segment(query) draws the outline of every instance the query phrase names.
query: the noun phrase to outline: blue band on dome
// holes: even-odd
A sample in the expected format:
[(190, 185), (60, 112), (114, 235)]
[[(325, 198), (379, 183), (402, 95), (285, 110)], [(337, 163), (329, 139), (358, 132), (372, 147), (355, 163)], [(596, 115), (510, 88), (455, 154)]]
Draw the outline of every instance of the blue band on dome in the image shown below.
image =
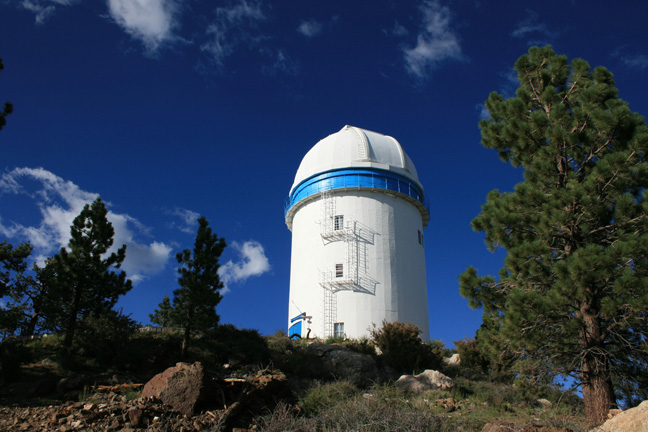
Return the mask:
[(411, 180), (405, 177), (388, 171), (372, 168), (343, 169), (324, 172), (306, 179), (295, 187), (286, 202), (284, 215), (298, 202), (312, 195), (329, 190), (352, 188), (372, 189), (393, 191), (410, 197), (418, 201), (427, 209), (429, 208), (425, 201), (424, 196), (419, 186)]

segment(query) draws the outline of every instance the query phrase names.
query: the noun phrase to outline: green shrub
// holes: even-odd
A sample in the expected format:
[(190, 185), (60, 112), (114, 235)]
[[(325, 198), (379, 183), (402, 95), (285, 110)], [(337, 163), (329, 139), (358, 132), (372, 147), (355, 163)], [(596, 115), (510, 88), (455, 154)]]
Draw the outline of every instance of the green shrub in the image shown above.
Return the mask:
[(470, 339), (466, 338), (466, 339), (453, 342), (460, 357), (460, 364), (454, 369), (457, 375), (471, 379), (487, 379), (489, 372), (490, 362), (486, 353), (481, 348), (477, 340), (473, 338)]
[(113, 310), (97, 312), (92, 312), (82, 320), (76, 333), (72, 350), (62, 352), (62, 357), (65, 368), (72, 370), (76, 369), (117, 370), (125, 368), (131, 360), (131, 353), (125, 347), (129, 346), (129, 341), (138, 327), (137, 323), (128, 316)]
[(375, 347), (372, 341), (371, 341), (365, 337), (360, 339), (351, 339), (347, 340), (342, 344), (347, 348), (358, 353), (367, 355), (376, 356), (376, 352)]
[(270, 360), (270, 352), (265, 339), (261, 336), (257, 330), (251, 329), (239, 329), (231, 324), (223, 324), (216, 327), (208, 332), (206, 332), (194, 342), (191, 342), (194, 346), (191, 357), (195, 360), (201, 361), (205, 367), (211, 364), (213, 368), (218, 364), (224, 364), (229, 363), (235, 357), (241, 366), (246, 365), (254, 365), (259, 366), (268, 364)]
[(427, 369), (438, 369), (442, 363), (443, 355), (446, 351), (440, 341), (424, 344), (419, 335), (423, 332), (415, 325), (410, 323), (394, 322), (388, 322), (384, 320), (380, 329), (374, 327), (370, 333), (375, 344), (382, 352), (385, 362), (400, 373), (412, 373)]

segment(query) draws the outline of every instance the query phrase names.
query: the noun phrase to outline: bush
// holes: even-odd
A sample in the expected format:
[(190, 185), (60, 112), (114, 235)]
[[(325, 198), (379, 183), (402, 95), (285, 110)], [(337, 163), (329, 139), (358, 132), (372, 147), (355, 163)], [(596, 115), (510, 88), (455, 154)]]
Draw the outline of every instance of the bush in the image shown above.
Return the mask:
[(199, 342), (204, 342), (205, 348), (209, 351), (208, 355), (215, 356), (224, 364), (229, 362), (233, 356), (237, 357), (242, 363), (259, 365), (260, 364), (269, 362), (270, 354), (268, 347), (264, 338), (259, 334), (258, 330), (252, 329), (238, 329), (232, 324), (219, 325), (204, 335)]
[(76, 333), (72, 350), (62, 350), (61, 355), (61, 363), (64, 368), (69, 370), (84, 369), (94, 369), (104, 371), (108, 369), (123, 369), (131, 362), (131, 354), (126, 347), (138, 327), (137, 323), (128, 316), (113, 310), (108, 310), (97, 312), (92, 312), (82, 320)]
[(460, 365), (455, 369), (458, 375), (464, 377), (471, 379), (484, 379), (488, 377), (489, 372), (490, 362), (486, 354), (481, 348), (477, 340), (473, 338), (470, 339), (466, 338), (466, 339), (453, 342), (460, 357)]
[(342, 344), (347, 348), (358, 353), (367, 355), (376, 356), (376, 352), (374, 344), (370, 340), (366, 338), (359, 339), (351, 339), (347, 340)]
[(415, 325), (410, 323), (406, 324), (401, 322), (388, 322), (384, 320), (380, 329), (374, 327), (371, 331), (371, 335), (375, 344), (382, 352), (385, 362), (400, 373), (412, 373), (426, 369), (438, 369), (442, 363), (443, 355), (447, 352), (440, 341), (424, 344), (419, 335), (423, 332)]

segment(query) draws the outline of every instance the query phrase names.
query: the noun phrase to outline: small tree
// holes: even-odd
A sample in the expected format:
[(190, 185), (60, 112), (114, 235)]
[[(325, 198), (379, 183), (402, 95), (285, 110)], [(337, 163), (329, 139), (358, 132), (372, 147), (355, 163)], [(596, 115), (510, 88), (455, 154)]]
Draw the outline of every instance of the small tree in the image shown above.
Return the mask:
[(480, 122), (483, 146), (497, 150), (502, 159), (524, 170), (524, 180), (510, 193), (490, 192), (480, 214), (471, 222), (475, 230), (485, 232), (488, 248), (504, 247), (508, 253), (498, 278), (479, 275), (471, 266), (460, 277), (460, 291), (472, 307), (484, 307), (484, 325), (478, 334), (480, 341), (492, 347), (491, 352), (510, 350), (521, 357), (541, 362), (554, 373), (570, 375), (582, 386), (587, 418), (594, 424), (602, 424), (615, 401), (613, 382), (636, 383), (639, 377), (628, 375), (631, 370), (647, 372), (648, 366), (648, 258), (648, 128), (643, 117), (630, 111), (628, 104), (618, 98), (611, 72), (600, 66), (591, 71), (589, 64), (580, 58), (568, 63), (565, 56), (556, 55), (550, 47), (533, 47), (514, 64), (520, 84), (515, 97), (507, 99), (493, 92), (485, 103), (491, 118)]
[(73, 221), (68, 249), (62, 248), (58, 254), (46, 261), (46, 266), (43, 272), (43, 283), (48, 286), (46, 298), (46, 319), (49, 326), (65, 333), (63, 346), (68, 348), (72, 345), (79, 322), (93, 312), (96, 314), (111, 310), (120, 296), (128, 292), (132, 287), (131, 281), (127, 279), (124, 271), (117, 273), (112, 269), (119, 269), (125, 258), (126, 244), (113, 253), (107, 254), (113, 243), (114, 230), (107, 218), (107, 211), (101, 199), (97, 198), (91, 205), (85, 205), (82, 211)]
[(203, 216), (198, 219), (199, 226), (193, 250), (187, 249), (177, 254), (176, 259), (181, 266), (178, 270), (180, 287), (174, 291), (172, 305), (167, 296), (150, 317), (152, 322), (167, 326), (172, 325), (181, 327), (184, 331), (182, 346), (182, 357), (186, 356), (192, 332), (213, 329), (219, 323), (219, 317), (215, 309), (223, 297), (219, 291), (224, 287), (217, 272), (220, 266), (219, 259), (226, 246), (225, 240), (212, 233), (209, 223)]
[(422, 330), (412, 323), (390, 322), (383, 320), (381, 329), (375, 326), (370, 330), (370, 334), (375, 344), (382, 352), (387, 364), (402, 373), (410, 373), (427, 368), (436, 369), (441, 366), (443, 357), (449, 352), (444, 346), (442, 342), (434, 340), (427, 344), (422, 341), (420, 337)]
[(150, 320), (152, 323), (157, 324), (163, 327), (170, 327), (176, 325), (176, 318), (174, 315), (174, 310), (168, 295), (165, 295), (162, 302), (161, 302), (156, 310), (151, 314), (149, 314)]
[(33, 247), (28, 243), (22, 244), (14, 248), (4, 240), (0, 245), (0, 297), (4, 297), (5, 305), (0, 311), (0, 328), (7, 334), (13, 334), (21, 328), (21, 334), (25, 334), (25, 328), (26, 322), (30, 321), (33, 310), (30, 295), (32, 295), (37, 284), (33, 277), (26, 274), (27, 260), (31, 253)]

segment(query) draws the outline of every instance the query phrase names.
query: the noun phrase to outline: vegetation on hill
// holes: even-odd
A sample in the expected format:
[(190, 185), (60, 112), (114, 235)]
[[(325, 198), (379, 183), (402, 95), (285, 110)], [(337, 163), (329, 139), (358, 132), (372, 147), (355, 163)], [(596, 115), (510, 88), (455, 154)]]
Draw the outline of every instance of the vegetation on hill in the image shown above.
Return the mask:
[[(515, 380), (493, 371), (493, 365), (485, 361), (478, 344), (471, 340), (456, 342), (458, 349), (450, 350), (435, 341), (426, 344), (416, 337), (396, 349), (404, 352), (420, 350), (435, 353), (412, 369), (410, 360), (387, 350), (377, 355), (377, 339), (334, 341), (347, 348), (371, 356), (382, 366), (414, 373), (434, 366), (453, 379), (456, 385), (448, 390), (431, 390), (419, 395), (408, 393), (395, 387), (392, 381), (376, 384), (367, 389), (361, 389), (344, 380), (339, 380), (314, 366), (315, 361), (306, 348), (312, 341), (290, 339), (282, 332), (262, 338), (256, 330), (238, 329), (230, 325), (220, 325), (215, 328), (195, 336), (186, 354), (186, 362), (200, 361), (211, 376), (243, 379), (261, 369), (279, 369), (285, 372), (292, 384), (294, 398), (287, 399), (269, 411), (262, 409), (255, 413), (253, 422), (260, 431), (298, 430), (303, 431), (346, 430), (371, 431), (446, 431), (451, 430), (480, 431), (485, 424), (497, 421), (525, 425), (565, 427), (574, 432), (585, 431), (582, 400), (571, 392), (564, 391), (554, 384), (537, 383), (521, 387)], [(59, 378), (81, 376), (87, 377), (92, 385), (106, 384), (113, 375), (128, 377), (129, 381), (142, 383), (181, 359), (181, 341), (184, 336), (182, 330), (158, 332), (136, 328), (127, 323), (122, 328), (132, 330), (125, 333), (113, 332), (98, 322), (93, 333), (81, 329), (75, 343), (79, 353), (74, 362), (59, 355), (63, 339), (59, 335), (33, 340), (9, 340), (2, 343), (11, 345), (11, 350), (3, 350), (2, 371), (13, 370), (0, 387), (0, 405), (18, 402), (24, 405), (55, 405), (58, 400), (68, 398), (92, 400), (93, 387), (89, 385), (72, 393), (17, 399), (20, 387), (32, 388), (25, 383), (42, 381), (44, 376)], [(411, 326), (400, 323), (375, 330), (379, 339), (402, 336), (411, 330)], [(441, 359), (458, 351), (463, 356), (460, 365), (448, 366)]]

